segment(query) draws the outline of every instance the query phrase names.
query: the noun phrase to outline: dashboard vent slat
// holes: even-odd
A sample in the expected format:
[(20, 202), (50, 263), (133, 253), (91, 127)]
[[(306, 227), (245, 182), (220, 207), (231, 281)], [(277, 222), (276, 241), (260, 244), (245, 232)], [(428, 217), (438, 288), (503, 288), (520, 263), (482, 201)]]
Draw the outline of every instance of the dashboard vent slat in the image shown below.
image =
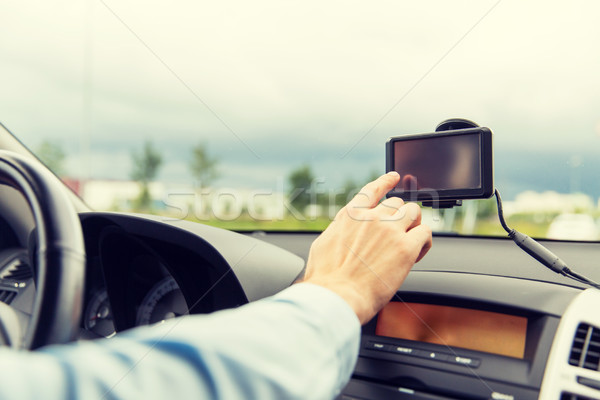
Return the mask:
[(600, 370), (600, 329), (585, 323), (580, 323), (577, 328), (573, 341), (569, 357), (569, 364), (575, 366), (597, 371)]
[(598, 400), (589, 397), (578, 395), (570, 393), (563, 392), (561, 395), (560, 400)]
[(17, 293), (13, 291), (5, 290), (0, 290), (0, 302), (3, 302), (7, 304), (10, 304), (15, 297), (16, 297)]
[(0, 279), (8, 279), (17, 281), (21, 282), (25, 282), (33, 277), (32, 270), (28, 263), (21, 261), (23, 260), (15, 259), (8, 267), (4, 269), (0, 275)]
[(0, 272), (0, 301), (9, 304), (16, 298), (21, 287), (28, 283), (27, 282), (33, 278), (32, 270), (28, 262), (22, 257), (16, 257), (4, 266)]

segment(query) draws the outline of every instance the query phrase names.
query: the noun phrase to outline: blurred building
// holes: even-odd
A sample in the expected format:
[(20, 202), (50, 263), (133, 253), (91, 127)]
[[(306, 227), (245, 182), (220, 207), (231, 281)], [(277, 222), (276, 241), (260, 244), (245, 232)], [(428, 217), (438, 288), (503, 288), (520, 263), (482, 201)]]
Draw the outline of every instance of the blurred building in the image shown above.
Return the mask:
[(516, 196), (515, 200), (510, 202), (505, 202), (504, 210), (507, 215), (516, 214), (552, 214), (584, 212), (589, 212), (595, 210), (596, 205), (591, 197), (583, 193), (563, 194), (552, 191), (548, 191), (540, 193), (532, 191), (525, 191)]

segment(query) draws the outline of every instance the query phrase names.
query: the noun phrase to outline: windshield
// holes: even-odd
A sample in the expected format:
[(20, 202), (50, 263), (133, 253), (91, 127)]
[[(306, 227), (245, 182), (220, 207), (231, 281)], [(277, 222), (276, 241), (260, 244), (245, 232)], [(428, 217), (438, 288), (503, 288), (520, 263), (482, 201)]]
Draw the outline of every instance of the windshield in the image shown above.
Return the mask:
[[(31, 4), (5, 0), (0, 6), (0, 36), (1, 122), (53, 169), (94, 209), (149, 212), (241, 230), (322, 230), (358, 188), (385, 170), (385, 142), (390, 136), (430, 132), (446, 118), (467, 118), (494, 131), (495, 185), (503, 195), (508, 224), (535, 237), (581, 240), (598, 240), (598, 199), (600, 195), (600, 54), (598, 50), (600, 4), (595, 1), (464, 1), (306, 2), (256, 1), (191, 2), (93, 1), (75, 2), (58, 0)], [(464, 202), (464, 206), (440, 212), (424, 208), (424, 217), (434, 230), (480, 235), (505, 235), (497, 219), (494, 199)]]

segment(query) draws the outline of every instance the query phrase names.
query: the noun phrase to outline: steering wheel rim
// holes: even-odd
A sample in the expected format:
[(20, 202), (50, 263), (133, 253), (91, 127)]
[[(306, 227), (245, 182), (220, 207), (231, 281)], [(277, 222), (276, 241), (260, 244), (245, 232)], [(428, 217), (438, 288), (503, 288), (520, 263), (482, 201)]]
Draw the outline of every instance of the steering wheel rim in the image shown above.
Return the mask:
[(24, 196), (31, 210), (35, 222), (36, 248), (35, 266), (37, 271), (36, 294), (31, 315), (23, 337), (10, 344), (25, 349), (35, 349), (48, 344), (65, 343), (74, 339), (78, 330), (83, 306), (83, 292), (85, 273), (85, 251), (80, 221), (62, 183), (37, 160), (27, 158), (12, 152), (0, 150), (0, 183), (12, 186)]

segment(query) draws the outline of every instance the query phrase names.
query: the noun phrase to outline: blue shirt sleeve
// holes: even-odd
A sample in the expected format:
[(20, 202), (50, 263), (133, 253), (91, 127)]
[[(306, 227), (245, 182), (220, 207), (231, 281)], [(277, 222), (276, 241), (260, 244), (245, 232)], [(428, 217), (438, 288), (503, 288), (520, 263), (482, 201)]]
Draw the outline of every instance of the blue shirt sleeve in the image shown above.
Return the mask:
[(164, 399), (333, 399), (348, 381), (357, 359), (360, 335), (359, 321), (350, 307), (337, 294), (318, 286), (301, 282), (272, 297), (234, 309), (203, 316), (197, 315), (172, 320), (150, 327), (135, 328), (111, 338), (59, 346), (51, 346), (36, 352), (20, 352), (2, 348), (0, 355), (4, 369), (0, 375), (0, 398), (5, 399)]

